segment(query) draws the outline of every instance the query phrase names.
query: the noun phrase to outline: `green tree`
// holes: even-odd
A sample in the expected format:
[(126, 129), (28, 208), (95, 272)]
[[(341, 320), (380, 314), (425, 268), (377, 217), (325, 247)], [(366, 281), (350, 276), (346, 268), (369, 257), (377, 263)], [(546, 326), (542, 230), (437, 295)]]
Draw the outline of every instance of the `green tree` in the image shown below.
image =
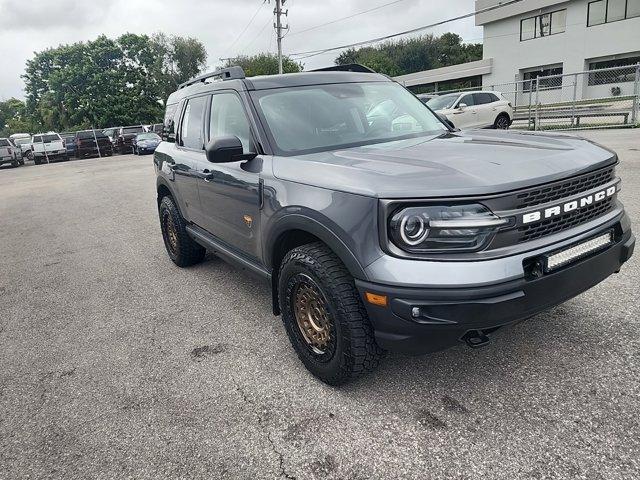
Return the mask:
[(429, 34), (414, 38), (388, 41), (379, 45), (348, 49), (341, 53), (335, 60), (336, 65), (343, 65), (353, 63), (358, 63), (366, 66), (378, 72), (393, 76), (402, 75), (419, 71), (448, 66), (482, 59), (482, 44), (464, 44), (461, 37), (452, 33), (446, 33), (439, 37)]
[[(269, 53), (262, 53), (252, 56), (239, 56), (232, 59), (227, 59), (223, 67), (238, 66), (242, 67), (247, 77), (262, 75), (269, 75), (278, 74), (278, 60), (277, 55)], [(296, 62), (287, 56), (283, 56), (283, 73), (296, 73), (302, 71), (304, 67), (303, 63)]]
[(30, 126), (25, 115), (25, 105), (23, 101), (15, 98), (11, 98), (0, 102), (0, 137), (4, 137), (8, 136), (12, 133), (19, 132), (30, 132)]
[(203, 45), (195, 39), (161, 35), (148, 36), (127, 33), (114, 40), (103, 35), (92, 41), (63, 45), (37, 53), (28, 61), (24, 75), (26, 98), (25, 113), (31, 120), (36, 130), (73, 130), (94, 126), (98, 128), (109, 126), (158, 122), (162, 119), (164, 102), (170, 93), (175, 90), (178, 84), (197, 74), (206, 65), (206, 52)]

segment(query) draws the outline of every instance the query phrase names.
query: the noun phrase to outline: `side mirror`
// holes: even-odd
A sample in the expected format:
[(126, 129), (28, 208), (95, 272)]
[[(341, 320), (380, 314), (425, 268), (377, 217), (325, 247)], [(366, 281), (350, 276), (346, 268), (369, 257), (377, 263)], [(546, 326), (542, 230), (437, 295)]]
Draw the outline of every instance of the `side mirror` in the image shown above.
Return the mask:
[(242, 144), (240, 140), (237, 136), (229, 135), (213, 137), (208, 143), (205, 148), (206, 155), (208, 160), (213, 163), (227, 163), (251, 160), (258, 155), (255, 153), (244, 154)]
[(458, 109), (463, 110), (467, 107), (467, 104), (463, 103), (459, 103), (458, 105)]
[(455, 126), (452, 121), (447, 118), (444, 114), (438, 113), (437, 115), (442, 122), (446, 125), (452, 130), (455, 131), (457, 130)]

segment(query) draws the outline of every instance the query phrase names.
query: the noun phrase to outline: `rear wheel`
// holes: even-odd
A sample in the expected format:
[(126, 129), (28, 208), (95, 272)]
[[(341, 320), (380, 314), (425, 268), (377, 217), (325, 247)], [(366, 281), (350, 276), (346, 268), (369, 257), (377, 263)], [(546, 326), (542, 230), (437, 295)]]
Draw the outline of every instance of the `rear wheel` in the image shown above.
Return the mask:
[(282, 317), (288, 336), (299, 358), (310, 372), (327, 384), (339, 385), (376, 368), (383, 353), (375, 342), (373, 331), (363, 304), (355, 287), (353, 279), (338, 257), (323, 243), (314, 243), (292, 249), (285, 257), (280, 268), (278, 286), (279, 300)]
[(160, 201), (159, 212), (162, 233), (164, 242), (168, 255), (175, 264), (181, 267), (185, 267), (193, 265), (200, 262), (204, 259), (206, 253), (205, 249), (194, 241), (188, 234), (186, 230), (186, 222), (182, 217), (172, 197), (166, 196)]
[(496, 119), (494, 123), (494, 128), (497, 129), (503, 129), (505, 130), (509, 128), (511, 122), (510, 121), (510, 117), (505, 113), (501, 113)]

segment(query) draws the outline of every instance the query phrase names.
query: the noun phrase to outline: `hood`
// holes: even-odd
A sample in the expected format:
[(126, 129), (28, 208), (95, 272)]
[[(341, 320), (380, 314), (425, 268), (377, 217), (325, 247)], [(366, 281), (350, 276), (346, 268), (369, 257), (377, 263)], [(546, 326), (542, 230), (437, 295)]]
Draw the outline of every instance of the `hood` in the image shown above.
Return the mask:
[(382, 198), (443, 197), (494, 194), (542, 184), (569, 177), (618, 162), (615, 153), (580, 137), (558, 134), (534, 134), (526, 132), (479, 130), (475, 131), (447, 133), (443, 135), (419, 138), (290, 157), (276, 157), (273, 162), (274, 175), (280, 179), (357, 194)]

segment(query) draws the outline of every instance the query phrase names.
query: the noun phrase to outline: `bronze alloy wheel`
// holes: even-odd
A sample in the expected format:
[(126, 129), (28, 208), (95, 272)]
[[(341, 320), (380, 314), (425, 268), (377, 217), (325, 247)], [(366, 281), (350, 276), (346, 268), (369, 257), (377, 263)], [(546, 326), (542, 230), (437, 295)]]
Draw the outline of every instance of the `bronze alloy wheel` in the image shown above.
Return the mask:
[(335, 334), (330, 314), (327, 308), (324, 297), (316, 283), (309, 277), (305, 275), (301, 275), (299, 282), (295, 289), (293, 297), (293, 308), (295, 319), (301, 334), (307, 345), (316, 355), (324, 355), (333, 350), (335, 339)]
[(166, 213), (164, 220), (167, 242), (167, 244), (173, 254), (177, 254), (178, 250), (178, 235), (176, 226), (172, 215)]

